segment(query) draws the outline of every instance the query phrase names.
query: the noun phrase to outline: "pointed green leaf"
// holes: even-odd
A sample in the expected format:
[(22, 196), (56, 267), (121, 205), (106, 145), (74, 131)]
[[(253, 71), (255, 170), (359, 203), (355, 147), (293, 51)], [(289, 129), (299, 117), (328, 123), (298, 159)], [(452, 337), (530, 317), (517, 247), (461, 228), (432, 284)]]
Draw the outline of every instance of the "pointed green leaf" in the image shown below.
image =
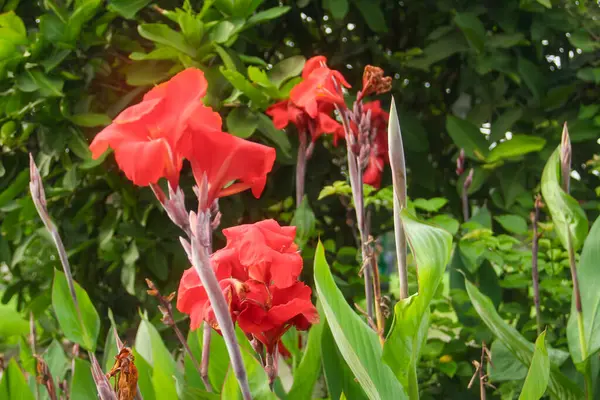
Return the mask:
[[(600, 348), (600, 292), (597, 286), (600, 276), (600, 269), (598, 263), (600, 259), (600, 217), (597, 218), (592, 227), (583, 247), (577, 268), (582, 305), (584, 332), (584, 339), (587, 345), (588, 356), (594, 355)], [(574, 298), (572, 302), (571, 312), (567, 327), (567, 335), (570, 352), (576, 365), (584, 361), (581, 351), (579, 337), (579, 329), (577, 323), (577, 313)]]
[(544, 394), (548, 385), (550, 370), (550, 362), (545, 343), (545, 338), (546, 332), (544, 331), (537, 339), (535, 343), (535, 348), (530, 367), (523, 387), (518, 400), (539, 400)]
[(74, 358), (74, 364), (75, 368), (73, 373), (73, 377), (71, 381), (70, 394), (70, 398), (74, 399), (91, 400), (95, 400), (98, 398), (97, 391), (91, 372), (91, 366), (89, 362), (79, 358)]
[(34, 400), (35, 398), (28, 385), (23, 374), (20, 369), (15, 359), (16, 358), (11, 358), (6, 369), (3, 371), (2, 378), (0, 382), (0, 399), (21, 400)]
[(457, 13), (454, 19), (454, 21), (463, 33), (471, 46), (479, 52), (483, 51), (485, 42), (486, 32), (484, 25), (474, 13), (467, 12), (463, 13)]
[(143, 8), (150, 3), (151, 0), (110, 0), (108, 7), (111, 10), (116, 12), (123, 17), (129, 19), (133, 19), (137, 13), (139, 11)]
[(531, 152), (538, 152), (544, 147), (546, 140), (538, 137), (526, 135), (513, 135), (512, 139), (500, 143), (490, 151), (489, 155), (486, 160), (489, 164), (500, 160), (522, 156)]
[(464, 149), (467, 156), (474, 159), (479, 159), (479, 157), (487, 157), (488, 149), (489, 144), (477, 126), (470, 122), (450, 115), (446, 120), (446, 130), (459, 149)]
[[(321, 346), (324, 321), (320, 321), (319, 323), (311, 327), (308, 335), (308, 339), (303, 357), (294, 374), (294, 380), (291, 388), (288, 394), (288, 398), (293, 399), (309, 399), (312, 395), (314, 386), (321, 372)], [(322, 311), (320, 304), (318, 306), (319, 311)]]
[(319, 300), (322, 306), (326, 318), (340, 352), (357, 379), (370, 399), (407, 399), (405, 391), (388, 366), (381, 362), (382, 351), (378, 336), (352, 309), (336, 285), (326, 260), (323, 245), (319, 242), (316, 252), (314, 269), (315, 283)]
[(257, 13), (251, 16), (247, 21), (245, 27), (249, 27), (271, 20), (278, 18), (283, 15), (287, 13), (291, 8), (288, 6), (277, 6), (279, 7), (274, 7)]
[(189, 45), (182, 34), (172, 29), (167, 25), (163, 24), (153, 23), (151, 24), (143, 24), (138, 26), (138, 31), (141, 36), (149, 40), (168, 46), (172, 47), (191, 57), (196, 57), (196, 49)]
[(56, 269), (52, 289), (52, 305), (60, 326), (65, 336), (73, 342), (77, 343), (87, 350), (95, 351), (100, 328), (100, 318), (86, 291), (80, 287), (78, 283), (74, 282), (75, 290), (81, 314), (82, 322), (80, 319), (72, 299), (70, 293), (65, 274)]
[(541, 183), (541, 189), (544, 200), (550, 211), (556, 232), (565, 250), (569, 248), (569, 235), (573, 246), (575, 250), (579, 249), (583, 244), (588, 231), (588, 222), (585, 213), (577, 201), (562, 189), (561, 184), (560, 145), (553, 153), (549, 159), (543, 171)]
[(417, 379), (417, 366), (421, 348), (427, 338), (428, 325), (431, 301), (443, 277), (444, 271), (450, 259), (452, 244), (452, 237), (449, 233), (442, 229), (419, 222), (406, 209), (401, 212), (401, 217), (409, 246), (419, 268), (418, 279), (418, 293), (398, 302), (395, 308), (394, 321), (384, 345), (383, 357), (404, 387), (408, 389), (410, 399), (419, 399), (419, 389)]
[[(527, 367), (531, 364), (534, 351), (534, 345), (523, 337), (517, 330), (502, 319), (495, 309), (493, 304), (489, 298), (481, 293), (478, 288), (469, 281), (465, 280), (466, 289), (470, 299), (475, 309), (485, 324), (492, 332), (497, 339), (501, 341), (522, 364)], [(580, 389), (564, 375), (560, 372), (556, 366), (552, 365), (550, 373), (548, 390), (554, 398), (563, 400), (582, 399), (582, 393)]]

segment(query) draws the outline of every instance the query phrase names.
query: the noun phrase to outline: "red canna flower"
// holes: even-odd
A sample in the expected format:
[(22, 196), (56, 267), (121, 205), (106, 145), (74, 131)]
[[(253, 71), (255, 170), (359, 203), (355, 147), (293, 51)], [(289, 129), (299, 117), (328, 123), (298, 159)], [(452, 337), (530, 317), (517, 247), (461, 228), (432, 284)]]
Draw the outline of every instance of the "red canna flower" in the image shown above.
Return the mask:
[(342, 125), (331, 117), (334, 106), (329, 103), (318, 103), (318, 112), (313, 121), (301, 108), (294, 105), (291, 100), (283, 100), (269, 107), (266, 111), (267, 115), (272, 116), (274, 125), (278, 129), (284, 129), (289, 123), (293, 123), (297, 128), (299, 132), (309, 132), (313, 141), (315, 141), (323, 134), (334, 134), (334, 144), (336, 144), (338, 139), (344, 137), (344, 131)]
[(290, 97), (295, 105), (305, 110), (308, 115), (312, 118), (316, 118), (318, 111), (318, 101), (327, 102), (344, 106), (345, 105), (343, 95), (335, 85), (334, 78), (338, 85), (342, 85), (348, 88), (351, 87), (339, 71), (332, 70), (325, 66), (314, 69), (304, 80), (294, 87), (290, 93)]
[(179, 150), (180, 143), (185, 135), (190, 135), (190, 129), (194, 129), (195, 134), (202, 134), (216, 130), (220, 132), (221, 122), (220, 116), (202, 103), (207, 87), (207, 82), (202, 71), (190, 68), (179, 73), (168, 81), (150, 90), (143, 98), (142, 102), (126, 109), (117, 116), (113, 122), (96, 136), (90, 146), (94, 160), (110, 147), (114, 150), (116, 161), (127, 177), (137, 185), (144, 186), (155, 183), (162, 177), (167, 178), (172, 186), (177, 186), (183, 158)]
[(327, 57), (320, 55), (311, 58), (307, 60), (303, 68), (302, 75), (302, 79), (307, 79), (312, 72), (316, 69), (322, 67), (327, 67)]
[(296, 227), (282, 227), (275, 221), (271, 219), (252, 224), (242, 225), (222, 230), (227, 240), (227, 245), (225, 249), (235, 249), (239, 264), (248, 271), (248, 278), (273, 285), (279, 288), (285, 288), (294, 284), (301, 272), (303, 265), (303, 260), (294, 242)]
[(363, 104), (363, 113), (371, 111), (370, 126), (375, 135), (372, 141), (370, 151), (368, 163), (363, 175), (363, 182), (368, 184), (374, 187), (379, 188), (381, 184), (381, 180), (385, 163), (389, 163), (387, 135), (387, 125), (389, 118), (389, 114), (382, 109), (379, 100)]
[(272, 169), (276, 156), (275, 149), (239, 138), (223, 132), (215, 132), (208, 134), (195, 134), (189, 138), (189, 142), (182, 146), (184, 156), (189, 159), (196, 182), (200, 185), (205, 175), (208, 182), (208, 195), (207, 204), (200, 205), (202, 209), (209, 207), (215, 199), (235, 194), (250, 189), (255, 197), (259, 198), (266, 184), (266, 176)]
[(307, 330), (311, 324), (319, 322), (319, 315), (311, 300), (311, 289), (300, 281), (287, 288), (281, 289), (274, 286), (269, 286), (262, 282), (251, 280), (246, 283), (248, 289), (240, 303), (241, 310), (237, 319), (239, 327), (247, 334), (251, 334), (265, 345), (268, 353), (273, 353), (282, 336), (290, 327), (294, 326), (299, 330)]

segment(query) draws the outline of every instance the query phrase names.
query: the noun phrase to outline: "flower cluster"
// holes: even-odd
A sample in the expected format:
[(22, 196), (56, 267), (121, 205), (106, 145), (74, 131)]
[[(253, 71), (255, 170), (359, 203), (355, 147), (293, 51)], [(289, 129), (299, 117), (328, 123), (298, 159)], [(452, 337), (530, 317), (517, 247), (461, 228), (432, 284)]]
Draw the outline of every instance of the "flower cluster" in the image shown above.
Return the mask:
[(302, 81), (291, 90), (289, 99), (278, 102), (267, 109), (266, 113), (272, 117), (276, 129), (283, 129), (290, 123), (294, 124), (301, 135), (309, 133), (313, 142), (320, 136), (325, 133), (334, 134), (334, 142), (344, 138), (344, 130), (341, 124), (333, 119), (331, 115), (336, 104), (343, 105), (344, 100), (339, 88), (335, 87), (335, 82), (349, 88), (350, 86), (340, 72), (328, 68), (326, 64), (327, 60), (324, 56), (315, 56), (307, 61), (302, 72)]
[[(307, 61), (302, 72), (302, 81), (291, 90), (289, 99), (278, 102), (267, 109), (266, 113), (272, 117), (275, 127), (282, 130), (291, 123), (295, 125), (302, 141), (304, 134), (309, 133), (313, 142), (324, 133), (333, 134), (334, 146), (339, 139), (350, 139), (354, 143), (353, 150), (360, 159), (360, 164), (364, 182), (375, 187), (380, 187), (384, 165), (388, 163), (387, 126), (389, 115), (381, 107), (379, 101), (368, 102), (363, 104), (362, 100), (368, 95), (385, 93), (391, 89), (391, 77), (384, 77), (383, 72), (380, 68), (368, 65), (363, 74), (363, 88), (358, 92), (356, 101), (352, 110), (348, 109), (343, 99), (342, 86), (347, 88), (351, 87), (339, 71), (329, 69), (326, 64), (327, 60), (322, 56), (315, 56)], [(336, 107), (343, 113), (342, 118), (346, 118), (349, 132), (345, 132), (344, 126), (330, 116)]]
[(140, 103), (129, 107), (119, 114), (112, 123), (97, 135), (90, 146), (93, 158), (99, 158), (109, 147), (113, 149), (118, 166), (135, 185), (144, 186), (157, 183), (160, 178), (166, 178), (173, 187), (177, 187), (184, 159), (189, 160), (198, 185), (206, 175), (209, 187), (207, 206), (211, 205), (214, 199), (251, 189), (256, 198), (261, 194), (266, 183), (266, 175), (271, 170), (275, 160), (275, 149), (235, 137), (222, 131), (222, 120), (218, 113), (203, 104), (202, 100), (207, 90), (207, 82), (202, 71), (194, 68), (187, 68), (168, 81), (157, 86), (148, 92)]
[[(281, 337), (292, 325), (301, 330), (306, 330), (319, 319), (317, 311), (311, 301), (311, 289), (298, 280), (302, 267), (302, 259), (294, 242), (296, 227), (283, 227), (273, 220), (265, 220), (254, 224), (242, 225), (222, 230), (228, 242), (227, 246), (211, 255), (211, 264), (229, 306), (231, 317), (247, 335), (261, 342), (270, 354), (276, 351)], [(178, 291), (177, 307), (181, 312), (191, 315), (191, 329), (197, 329), (204, 320), (215, 329), (220, 330), (206, 291), (193, 267), (184, 272)]]

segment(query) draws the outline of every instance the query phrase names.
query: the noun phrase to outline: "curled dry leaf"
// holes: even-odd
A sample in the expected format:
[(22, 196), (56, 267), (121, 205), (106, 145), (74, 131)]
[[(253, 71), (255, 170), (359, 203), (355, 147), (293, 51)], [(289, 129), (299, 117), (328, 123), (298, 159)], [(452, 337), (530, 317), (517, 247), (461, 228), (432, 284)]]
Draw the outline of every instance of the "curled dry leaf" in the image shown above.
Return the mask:
[(116, 390), (118, 400), (132, 400), (135, 398), (137, 390), (138, 372), (134, 362), (134, 357), (130, 348), (126, 347), (123, 347), (115, 358), (115, 363), (111, 370), (107, 373), (107, 377), (110, 378), (115, 377), (115, 392)]

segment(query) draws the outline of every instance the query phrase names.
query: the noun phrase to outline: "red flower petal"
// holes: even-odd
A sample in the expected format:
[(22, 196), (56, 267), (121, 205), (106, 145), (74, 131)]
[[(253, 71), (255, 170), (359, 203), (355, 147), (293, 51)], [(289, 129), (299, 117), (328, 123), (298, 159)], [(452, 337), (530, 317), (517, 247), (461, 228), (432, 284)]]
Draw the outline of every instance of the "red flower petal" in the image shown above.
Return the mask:
[(302, 78), (305, 79), (316, 69), (327, 65), (327, 59), (325, 56), (319, 55), (311, 58), (307, 60), (303, 68), (302, 74)]

